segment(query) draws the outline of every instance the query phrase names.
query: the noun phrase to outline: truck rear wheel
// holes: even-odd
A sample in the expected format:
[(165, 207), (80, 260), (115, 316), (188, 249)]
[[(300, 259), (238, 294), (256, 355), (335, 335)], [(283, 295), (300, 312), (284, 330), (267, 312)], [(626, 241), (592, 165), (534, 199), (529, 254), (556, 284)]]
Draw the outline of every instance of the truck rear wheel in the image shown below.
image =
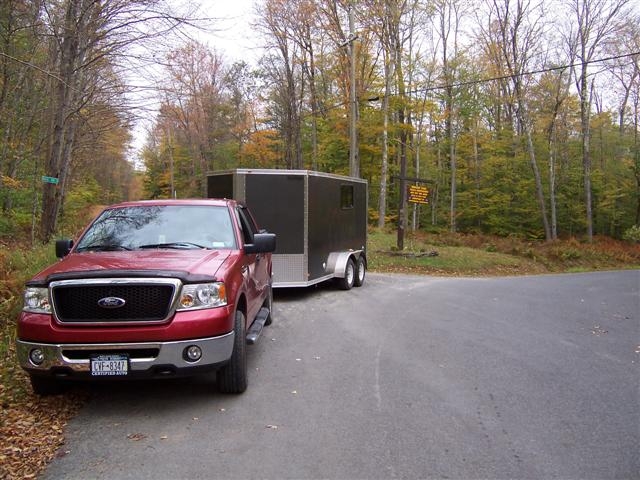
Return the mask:
[(37, 395), (42, 396), (55, 395), (64, 393), (65, 389), (65, 386), (62, 382), (50, 377), (37, 375), (31, 375), (30, 380), (33, 392)]
[(345, 269), (345, 273), (343, 278), (338, 278), (338, 285), (340, 289), (346, 290), (350, 290), (354, 286), (355, 278), (355, 264), (352, 258), (349, 258), (346, 265)]
[(366, 262), (363, 256), (361, 255), (356, 262), (354, 282), (354, 287), (361, 287), (364, 283), (366, 271)]
[(246, 358), (246, 333), (245, 318), (243, 312), (237, 311), (235, 315), (235, 320), (234, 329), (235, 335), (233, 352), (229, 361), (225, 366), (218, 370), (216, 378), (218, 389), (221, 393), (236, 394), (243, 393), (246, 389), (248, 385), (248, 378)]

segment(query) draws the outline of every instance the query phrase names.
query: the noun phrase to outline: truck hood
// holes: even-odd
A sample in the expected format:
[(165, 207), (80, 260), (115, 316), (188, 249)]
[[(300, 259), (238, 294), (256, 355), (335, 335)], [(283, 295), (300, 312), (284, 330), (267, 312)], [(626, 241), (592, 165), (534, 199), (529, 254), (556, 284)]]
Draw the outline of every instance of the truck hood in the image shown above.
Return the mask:
[(232, 254), (233, 250), (185, 250), (156, 249), (152, 250), (138, 250), (132, 251), (71, 253), (63, 259), (47, 268), (28, 281), (28, 285), (43, 285), (55, 280), (86, 278), (127, 277), (154, 277), (179, 278), (184, 282), (189, 283), (215, 280), (221, 268), (225, 262)]

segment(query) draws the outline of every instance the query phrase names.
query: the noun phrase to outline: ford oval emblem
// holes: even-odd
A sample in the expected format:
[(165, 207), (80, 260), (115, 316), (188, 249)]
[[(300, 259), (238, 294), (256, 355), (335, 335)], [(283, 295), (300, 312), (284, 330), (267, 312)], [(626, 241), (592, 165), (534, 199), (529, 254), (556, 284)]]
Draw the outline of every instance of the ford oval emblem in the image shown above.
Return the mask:
[(126, 302), (124, 299), (117, 297), (105, 297), (98, 300), (98, 305), (103, 308), (112, 309), (119, 308), (124, 306)]

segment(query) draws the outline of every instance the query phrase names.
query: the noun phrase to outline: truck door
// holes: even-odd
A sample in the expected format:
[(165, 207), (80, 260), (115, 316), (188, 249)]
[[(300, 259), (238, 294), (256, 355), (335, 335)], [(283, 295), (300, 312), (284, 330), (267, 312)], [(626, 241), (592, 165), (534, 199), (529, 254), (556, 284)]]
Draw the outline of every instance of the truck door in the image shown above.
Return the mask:
[[(249, 296), (247, 310), (247, 319), (249, 324), (252, 322), (266, 297), (270, 280), (270, 276), (268, 254), (259, 253), (253, 254), (245, 255), (245, 269), (244, 273), (247, 284), (247, 291)], [(239, 223), (241, 227), (243, 236), (243, 241), (245, 244), (253, 242), (253, 234), (258, 233), (258, 229), (253, 218), (246, 207), (242, 206), (238, 206), (237, 211)]]

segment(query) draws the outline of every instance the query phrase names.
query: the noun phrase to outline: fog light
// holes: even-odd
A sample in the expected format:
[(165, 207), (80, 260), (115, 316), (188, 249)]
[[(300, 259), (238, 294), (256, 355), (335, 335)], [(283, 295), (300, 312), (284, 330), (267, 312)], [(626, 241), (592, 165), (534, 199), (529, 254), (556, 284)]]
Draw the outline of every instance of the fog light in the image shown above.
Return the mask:
[(45, 358), (44, 353), (41, 349), (37, 348), (36, 348), (32, 350), (31, 349), (29, 356), (32, 363), (37, 366), (41, 365), (44, 361)]
[(199, 361), (202, 355), (202, 351), (200, 347), (196, 345), (191, 345), (185, 349), (184, 354), (185, 359), (190, 362), (194, 362)]

